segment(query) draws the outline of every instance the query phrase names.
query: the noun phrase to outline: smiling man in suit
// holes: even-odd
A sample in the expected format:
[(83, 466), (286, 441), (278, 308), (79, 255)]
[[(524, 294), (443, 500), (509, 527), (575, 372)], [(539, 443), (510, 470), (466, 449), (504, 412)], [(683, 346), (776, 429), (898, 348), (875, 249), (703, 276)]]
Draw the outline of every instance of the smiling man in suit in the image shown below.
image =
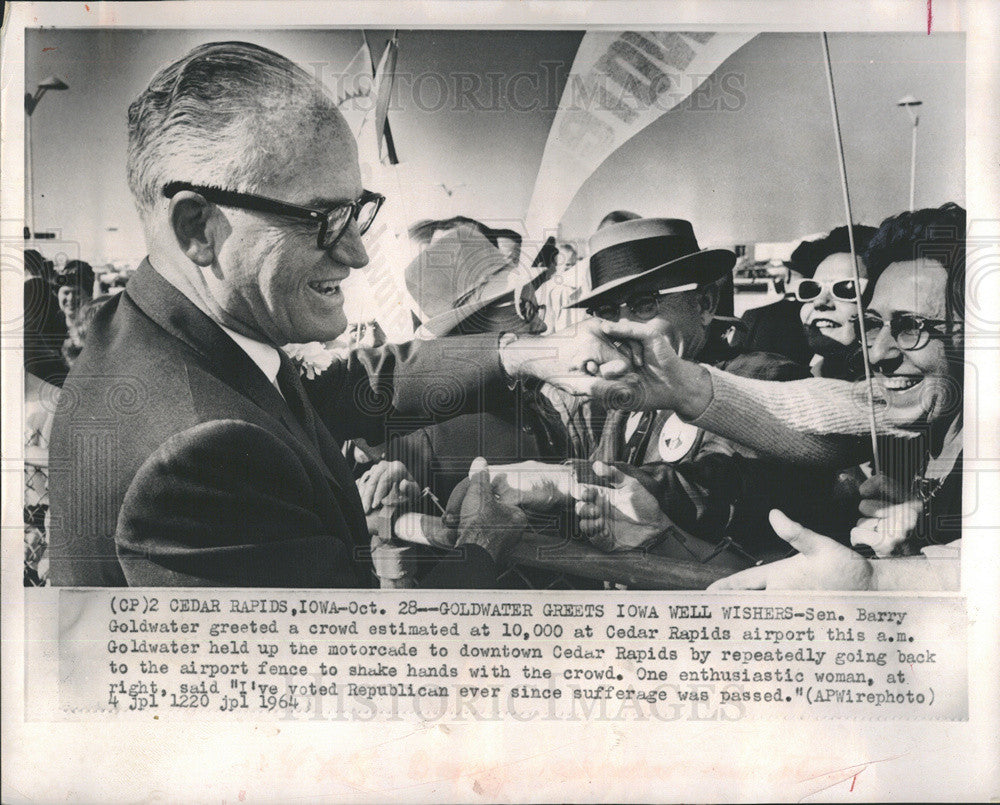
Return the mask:
[[(360, 351), (332, 365), (307, 393), (280, 344), (331, 340), (347, 327), (340, 283), (369, 260), (361, 239), (383, 200), (362, 187), (355, 141), (334, 103), (310, 75), (277, 53), (248, 43), (220, 42), (201, 46), (159, 72), (129, 108), (128, 178), (143, 224), (148, 253), (122, 294), (101, 310), (61, 397), (53, 428), (51, 574), (55, 585), (180, 585), (305, 587), (364, 586), (372, 581), (367, 554), (370, 539), (358, 493), (336, 441), (355, 434), (378, 442), (388, 417), (426, 419), (427, 387), (444, 378), (460, 402), (450, 414), (476, 409), (484, 396), (506, 393), (510, 381), (525, 373), (551, 377), (582, 374), (577, 367), (621, 357), (594, 335), (546, 340), (475, 336)], [(445, 562), (429, 582), (437, 586), (488, 586), (520, 520), (512, 512), (505, 521), (490, 503), (478, 519), (469, 505), (460, 533), (461, 561)]]

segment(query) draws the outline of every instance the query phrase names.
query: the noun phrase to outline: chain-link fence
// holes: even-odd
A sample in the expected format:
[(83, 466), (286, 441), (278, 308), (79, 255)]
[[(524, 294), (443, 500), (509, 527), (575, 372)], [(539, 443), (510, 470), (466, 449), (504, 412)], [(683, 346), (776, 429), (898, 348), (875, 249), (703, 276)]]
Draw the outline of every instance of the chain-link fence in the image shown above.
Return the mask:
[(49, 489), (48, 482), (48, 441), (44, 427), (29, 423), (25, 429), (24, 456), (24, 497), (23, 506), (24, 528), (24, 586), (45, 586), (48, 582), (48, 538)]

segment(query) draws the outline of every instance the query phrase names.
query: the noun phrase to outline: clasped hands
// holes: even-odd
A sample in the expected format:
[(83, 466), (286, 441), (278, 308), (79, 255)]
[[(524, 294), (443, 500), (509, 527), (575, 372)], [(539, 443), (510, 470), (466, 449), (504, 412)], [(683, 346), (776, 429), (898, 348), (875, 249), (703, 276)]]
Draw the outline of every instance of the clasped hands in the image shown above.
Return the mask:
[[(573, 466), (532, 461), (489, 467), (484, 459), (478, 458), (471, 464), (469, 477), (460, 482), (450, 497), (442, 520), (445, 527), (440, 533), (424, 534), (437, 547), (449, 548), (470, 541), (500, 545), (500, 556), (520, 539), (527, 522), (525, 512), (552, 513), (573, 503), (578, 519), (579, 535), (599, 549), (610, 553), (644, 548), (660, 539), (671, 524), (653, 495), (634, 477), (613, 466), (598, 462), (593, 463), (594, 476), (603, 483), (594, 484), (577, 481)], [(361, 478), (359, 487), (366, 512), (383, 504), (417, 497), (417, 485), (401, 462), (380, 462)]]
[(519, 338), (501, 348), (501, 361), (510, 376), (534, 376), (575, 395), (597, 398), (607, 407), (631, 410), (674, 410), (687, 419), (695, 418), (704, 411), (711, 399), (712, 387), (707, 371), (701, 365), (682, 359), (686, 349), (683, 340), (669, 323), (656, 319), (646, 322), (619, 321), (615, 322), (587, 319), (566, 330), (541, 336)]

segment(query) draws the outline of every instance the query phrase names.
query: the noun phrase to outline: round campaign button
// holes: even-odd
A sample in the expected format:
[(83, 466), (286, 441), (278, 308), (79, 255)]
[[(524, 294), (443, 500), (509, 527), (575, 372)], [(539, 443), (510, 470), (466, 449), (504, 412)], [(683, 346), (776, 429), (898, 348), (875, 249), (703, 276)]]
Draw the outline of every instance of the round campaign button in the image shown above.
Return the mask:
[(666, 420), (660, 431), (657, 442), (659, 455), (663, 461), (672, 462), (681, 460), (691, 451), (695, 444), (699, 430), (697, 426), (684, 422), (676, 413), (672, 413)]

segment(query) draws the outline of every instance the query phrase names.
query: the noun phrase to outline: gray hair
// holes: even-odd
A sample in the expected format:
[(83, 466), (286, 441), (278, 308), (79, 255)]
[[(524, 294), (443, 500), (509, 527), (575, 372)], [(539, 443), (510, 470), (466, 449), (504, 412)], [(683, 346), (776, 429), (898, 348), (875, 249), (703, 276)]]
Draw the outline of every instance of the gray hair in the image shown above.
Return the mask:
[(258, 192), (263, 184), (280, 179), (294, 166), (296, 149), (329, 131), (329, 125), (344, 125), (342, 117), (317, 80), (285, 57), (266, 48), (243, 42), (216, 42), (198, 46), (181, 59), (162, 69), (129, 107), (127, 172), (130, 189), (142, 214), (149, 213), (162, 198), (162, 186), (172, 181), (185, 181), (247, 192)]

